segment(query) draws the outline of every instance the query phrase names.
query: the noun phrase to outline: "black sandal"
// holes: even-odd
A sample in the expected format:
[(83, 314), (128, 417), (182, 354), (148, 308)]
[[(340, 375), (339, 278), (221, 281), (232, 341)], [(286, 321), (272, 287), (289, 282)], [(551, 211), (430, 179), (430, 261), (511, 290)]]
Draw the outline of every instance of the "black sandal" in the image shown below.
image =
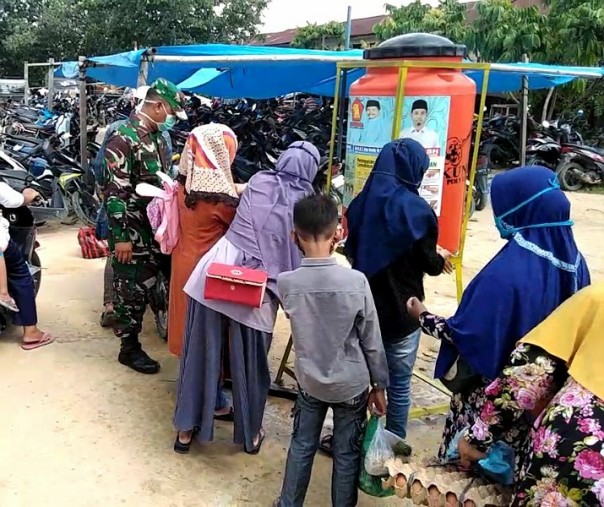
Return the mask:
[(179, 438), (179, 432), (177, 432), (174, 444), (174, 451), (179, 454), (188, 454), (195, 436), (196, 431), (193, 430), (190, 441), (186, 443), (181, 442)]
[(261, 448), (266, 436), (266, 433), (262, 428), (259, 433), (259, 438), (258, 442), (250, 451), (246, 450), (245, 449), (246, 454), (252, 455), (256, 455), (260, 453)]
[(229, 413), (225, 414), (218, 415), (214, 415), (214, 420), (221, 421), (230, 422), (234, 422), (234, 409), (231, 405)]

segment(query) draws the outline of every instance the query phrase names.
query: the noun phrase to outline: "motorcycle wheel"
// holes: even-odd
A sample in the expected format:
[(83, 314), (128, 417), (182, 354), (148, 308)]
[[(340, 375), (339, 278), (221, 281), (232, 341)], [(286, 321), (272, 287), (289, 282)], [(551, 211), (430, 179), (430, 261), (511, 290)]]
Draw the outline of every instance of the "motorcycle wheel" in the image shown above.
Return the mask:
[(159, 335), (166, 342), (168, 338), (168, 321), (169, 307), (168, 303), (169, 291), (169, 282), (162, 273), (159, 273), (157, 277), (156, 284), (154, 290), (154, 296), (155, 302), (154, 315), (156, 328)]
[(492, 144), (485, 147), (484, 150), (484, 154), (487, 158), (490, 168), (497, 169), (501, 169), (506, 168), (507, 162), (505, 154), (501, 147), (496, 144)]
[(33, 251), (31, 258), (31, 265), (40, 268), (40, 270), (32, 276), (34, 283), (34, 293), (35, 297), (37, 297), (39, 290), (41, 286), (42, 272), (41, 267), (42, 269), (41, 261), (37, 253), (38, 252)]
[(70, 197), (71, 204), (76, 215), (80, 221), (89, 226), (95, 226), (99, 207), (99, 204), (95, 197), (84, 189), (83, 191), (75, 191)]
[(475, 208), (475, 211), (481, 211), (485, 209), (488, 203), (488, 194), (484, 194), (483, 192), (476, 192), (474, 195), (473, 204)]
[(568, 162), (558, 169), (557, 175), (561, 188), (566, 191), (577, 191), (582, 189), (585, 183), (580, 178), (573, 174), (574, 170), (583, 172), (584, 168), (579, 164), (575, 162)]

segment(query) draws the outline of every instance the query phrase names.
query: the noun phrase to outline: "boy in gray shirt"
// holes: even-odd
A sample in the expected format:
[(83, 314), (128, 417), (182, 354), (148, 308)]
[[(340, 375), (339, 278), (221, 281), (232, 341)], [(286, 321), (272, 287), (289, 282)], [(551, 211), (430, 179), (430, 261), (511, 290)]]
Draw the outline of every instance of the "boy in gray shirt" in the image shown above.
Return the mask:
[(313, 195), (300, 200), (294, 207), (294, 239), (306, 257), (298, 270), (280, 275), (278, 279), (278, 288), (285, 312), (290, 320), (296, 354), (295, 369), (300, 389), (294, 410), (294, 424), (281, 494), (275, 505), (279, 507), (299, 507), (303, 505), (311, 474), (314, 457), (319, 447), (321, 430), (328, 408), (333, 408), (334, 418), (332, 493), (332, 505), (339, 507), (354, 507), (358, 502), (358, 477), (361, 464), (360, 445), (367, 417), (367, 407), (379, 416), (386, 413), (385, 389), (388, 385), (389, 374), (375, 307), (367, 279), (362, 273), (338, 265), (331, 255), (338, 240), (338, 214), (336, 205), (329, 196)]

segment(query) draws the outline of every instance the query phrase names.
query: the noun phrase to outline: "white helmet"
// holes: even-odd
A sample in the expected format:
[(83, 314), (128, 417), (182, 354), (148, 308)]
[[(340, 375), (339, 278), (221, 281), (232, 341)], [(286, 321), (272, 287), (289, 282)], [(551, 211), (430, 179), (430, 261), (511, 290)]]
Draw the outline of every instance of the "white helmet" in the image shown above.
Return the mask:
[(141, 101), (145, 100), (149, 89), (150, 89), (150, 86), (139, 86), (134, 93), (134, 98), (140, 101)]

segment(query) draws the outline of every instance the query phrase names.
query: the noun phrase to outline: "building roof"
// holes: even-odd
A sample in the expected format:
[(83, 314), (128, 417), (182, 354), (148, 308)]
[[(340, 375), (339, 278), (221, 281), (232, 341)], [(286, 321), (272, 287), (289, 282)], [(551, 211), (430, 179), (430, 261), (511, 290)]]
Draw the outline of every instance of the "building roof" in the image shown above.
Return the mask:
[[(298, 28), (294, 28), (278, 32), (264, 34), (252, 40), (250, 44), (253, 45), (264, 45), (269, 46), (288, 45), (292, 42), (296, 35)], [(373, 34), (373, 27), (387, 17), (386, 15), (381, 15), (364, 18), (354, 19), (353, 18), (352, 23), (351, 38), (358, 37), (368, 36)]]

